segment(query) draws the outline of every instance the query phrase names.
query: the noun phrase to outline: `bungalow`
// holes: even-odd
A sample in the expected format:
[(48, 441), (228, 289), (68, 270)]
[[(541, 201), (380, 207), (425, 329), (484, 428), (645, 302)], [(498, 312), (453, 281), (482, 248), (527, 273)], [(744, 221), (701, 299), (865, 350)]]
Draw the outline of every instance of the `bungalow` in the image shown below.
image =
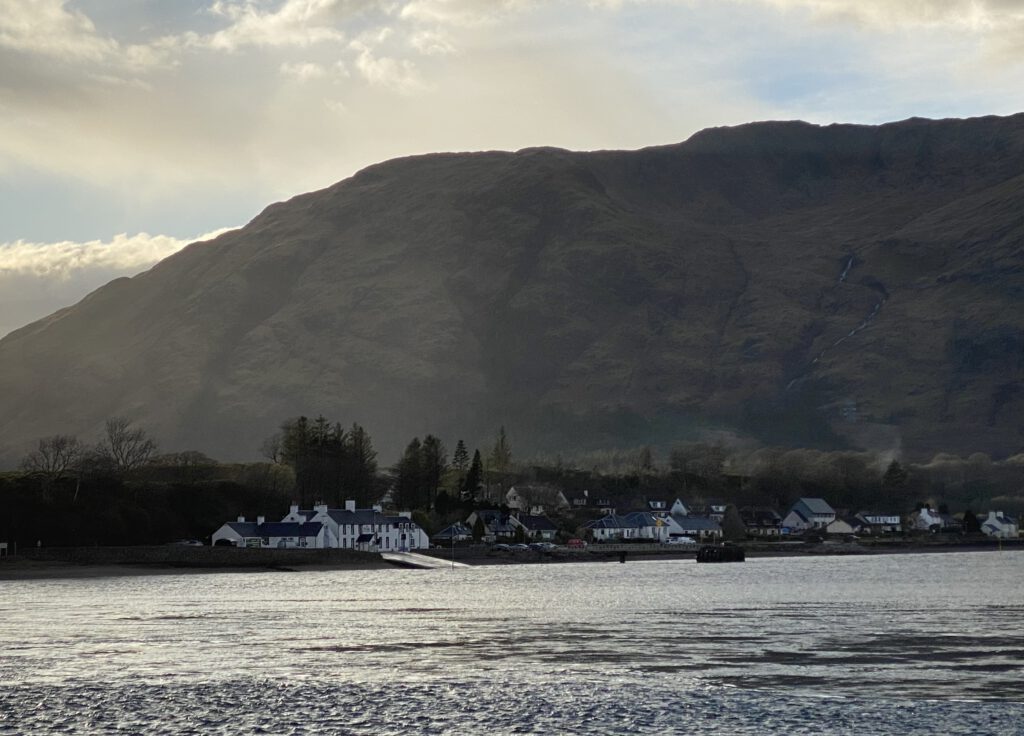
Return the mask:
[(537, 541), (553, 541), (558, 531), (557, 525), (545, 516), (541, 515), (525, 514), (518, 514), (511, 517), (510, 521), (514, 526), (518, 526), (522, 528), (526, 539)]
[(1019, 538), (1019, 526), (1015, 520), (1006, 516), (1000, 511), (988, 511), (988, 518), (981, 521), (981, 528), (982, 532), (991, 537), (999, 539)]
[(722, 530), (720, 524), (710, 517), (694, 515), (670, 515), (664, 519), (668, 525), (668, 534), (669, 538), (684, 536), (691, 537), (699, 541), (714, 541), (722, 537)]
[(585, 526), (595, 542), (618, 541), (635, 541), (639, 540), (660, 541), (662, 534), (667, 539), (667, 527), (652, 515), (645, 512), (634, 512), (626, 515), (608, 514), (598, 519), (588, 522)]
[(481, 520), (484, 527), (484, 533), (483, 540), (490, 543), (503, 540), (507, 541), (515, 539), (517, 527), (511, 521), (511, 516), (498, 510), (479, 510), (472, 512), (465, 522), (471, 529), (475, 529), (477, 520)]
[(438, 532), (432, 537), (432, 541), (439, 544), (448, 545), (455, 543), (468, 541), (472, 539), (472, 532), (471, 528), (460, 522), (456, 522)]
[(804, 531), (810, 529), (824, 529), (836, 519), (836, 512), (827, 502), (820, 498), (799, 498), (782, 521), (782, 528), (799, 531)]
[(213, 533), (211, 540), (214, 546), (226, 546), (268, 548), (327, 548), (327, 529), (319, 522), (266, 522), (264, 516), (259, 516), (255, 522), (247, 522), (244, 516), (239, 516), (236, 522), (227, 522)]
[(855, 517), (862, 522), (865, 531), (873, 534), (896, 533), (902, 531), (902, 524), (901, 515), (890, 512), (868, 511), (861, 511)]
[(767, 507), (745, 507), (740, 510), (740, 515), (749, 536), (757, 538), (778, 538), (781, 534), (782, 518), (774, 509)]

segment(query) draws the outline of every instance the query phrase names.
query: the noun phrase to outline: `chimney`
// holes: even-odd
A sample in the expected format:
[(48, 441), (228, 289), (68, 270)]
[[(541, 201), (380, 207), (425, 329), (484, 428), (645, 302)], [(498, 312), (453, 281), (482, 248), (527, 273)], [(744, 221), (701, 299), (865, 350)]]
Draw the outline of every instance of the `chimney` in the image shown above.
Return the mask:
[(327, 513), (328, 509), (328, 505), (323, 503), (319, 503), (313, 506), (314, 512), (319, 513)]
[(403, 518), (410, 519), (411, 519), (411, 512), (409, 511), (399, 511), (398, 516)]
[(350, 512), (354, 512), (356, 509), (356, 501), (351, 499), (350, 499), (345, 501), (345, 511)]
[(376, 512), (381, 513), (382, 511), (382, 505), (378, 504), (374, 504), (371, 509)]
[(263, 525), (265, 521), (265, 517), (263, 516), (257, 516), (257, 520), (256, 521), (257, 525)]
[(241, 515), (237, 517), (237, 522), (240, 523), (245, 523), (246, 519), (244, 515)]
[(294, 504), (290, 505), (289, 510), (290, 515), (295, 515), (297, 514), (299, 510), (299, 506), (297, 504)]

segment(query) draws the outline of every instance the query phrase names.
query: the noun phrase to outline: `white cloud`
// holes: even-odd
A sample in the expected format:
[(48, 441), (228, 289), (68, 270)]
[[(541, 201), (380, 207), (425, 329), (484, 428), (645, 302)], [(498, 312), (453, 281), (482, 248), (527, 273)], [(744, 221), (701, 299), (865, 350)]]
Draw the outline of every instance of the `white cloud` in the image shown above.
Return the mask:
[(25, 274), (65, 280), (82, 271), (99, 270), (123, 273), (139, 271), (180, 250), (190, 243), (212, 239), (231, 229), (224, 228), (189, 239), (181, 239), (168, 236), (139, 233), (135, 235), (118, 234), (108, 241), (95, 240), (84, 242), (65, 241), (50, 243), (28, 242), (21, 240), (0, 244), (0, 274), (9, 275)]
[(299, 62), (297, 63), (285, 62), (280, 65), (280, 71), (282, 75), (293, 78), (301, 82), (322, 78), (326, 76), (327, 70), (319, 64), (310, 62)]

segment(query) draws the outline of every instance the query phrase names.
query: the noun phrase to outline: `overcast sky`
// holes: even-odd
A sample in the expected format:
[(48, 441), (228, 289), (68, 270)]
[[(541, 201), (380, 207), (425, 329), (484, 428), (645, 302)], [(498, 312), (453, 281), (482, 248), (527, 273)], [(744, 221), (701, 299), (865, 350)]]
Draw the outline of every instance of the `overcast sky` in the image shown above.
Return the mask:
[(0, 0), (0, 334), (73, 302), (113, 276), (136, 273), (193, 240), (225, 227), (243, 225), (270, 202), (331, 184), (368, 164), (397, 156), (443, 150), (515, 149), (542, 144), (576, 149), (631, 148), (681, 141), (700, 128), (766, 119), (879, 123), (913, 116), (958, 117), (1024, 111), (1024, 0), (252, 0)]

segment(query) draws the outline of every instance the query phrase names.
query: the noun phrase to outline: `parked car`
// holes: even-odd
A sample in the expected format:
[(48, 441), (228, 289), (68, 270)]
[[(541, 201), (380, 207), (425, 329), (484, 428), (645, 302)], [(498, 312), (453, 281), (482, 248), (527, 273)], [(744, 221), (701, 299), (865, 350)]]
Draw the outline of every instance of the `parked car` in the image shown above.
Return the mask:
[(498, 543), (491, 546), (491, 551), (510, 551), (510, 545), (503, 543)]
[(686, 536), (676, 536), (668, 539), (666, 543), (675, 545), (676, 544), (685, 544), (689, 545), (698, 543), (692, 537)]
[(584, 549), (587, 547), (587, 543), (585, 540), (577, 538), (572, 538), (567, 541), (566, 546), (571, 549)]
[(552, 543), (548, 542), (535, 542), (530, 544), (529, 545), (530, 549), (541, 552), (546, 552), (555, 549), (556, 545)]
[(195, 539), (182, 539), (174, 542), (171, 544), (178, 546), (204, 546), (203, 542), (199, 540)]
[(529, 551), (530, 547), (524, 543), (514, 544), (510, 545), (509, 549), (512, 551)]

